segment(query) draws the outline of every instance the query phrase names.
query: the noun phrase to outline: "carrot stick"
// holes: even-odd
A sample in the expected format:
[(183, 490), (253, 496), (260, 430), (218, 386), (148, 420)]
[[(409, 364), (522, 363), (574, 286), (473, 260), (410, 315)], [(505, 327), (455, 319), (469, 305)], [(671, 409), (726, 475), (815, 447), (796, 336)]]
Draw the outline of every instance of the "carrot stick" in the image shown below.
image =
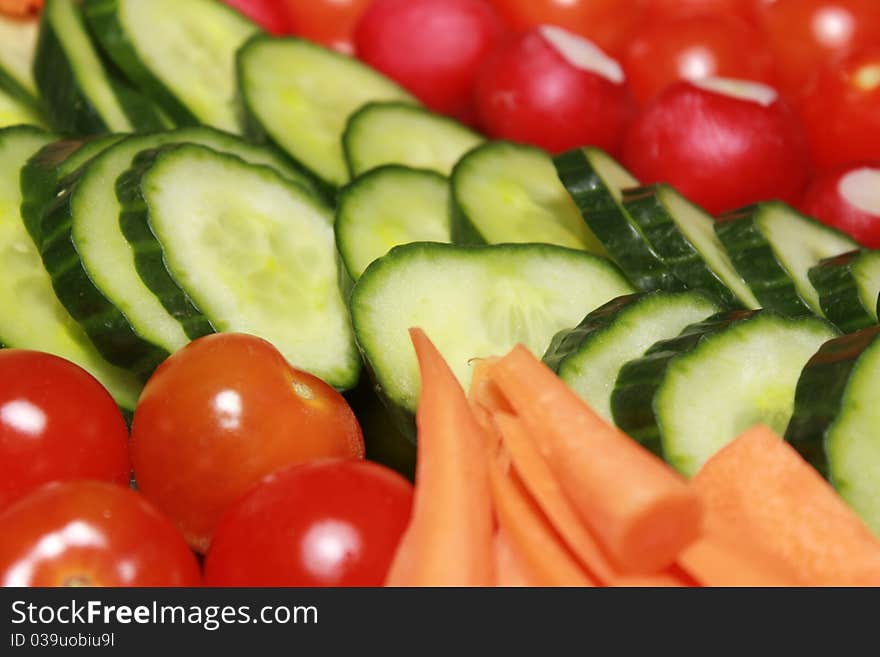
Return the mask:
[(532, 573), (535, 586), (558, 586), (587, 587), (595, 585), (582, 569), (535, 505), (521, 485), (512, 474), (505, 474), (496, 463), (490, 461), (489, 468), (491, 489), (500, 529), (505, 532), (516, 552), (521, 556), (524, 566)]
[(491, 368), (490, 375), (517, 414), (525, 421), (538, 447), (575, 510), (623, 573), (655, 573), (669, 567), (683, 548), (697, 538), (700, 532), (701, 508), (699, 499), (682, 478), (659, 459), (596, 414), (547, 367), (520, 344)]
[(532, 587), (539, 586), (540, 582), (534, 577), (505, 532), (499, 528), (495, 535), (494, 544), (496, 587)]
[(484, 437), (472, 415), (463, 391), (451, 370), (422, 330), (412, 329), (410, 333), (417, 355), (422, 381), (416, 419), (418, 432), (416, 484), (413, 512), (409, 525), (396, 554), (386, 581), (388, 586), (487, 586), (493, 584), (493, 522)]
[(803, 584), (791, 568), (740, 539), (713, 532), (690, 544), (680, 555), (678, 560), (684, 570), (703, 586), (712, 587), (770, 587), (799, 586)]
[(686, 588), (698, 586), (697, 582), (687, 574), (674, 567), (660, 573), (649, 575), (632, 575), (619, 578), (612, 586), (618, 587), (659, 588)]
[(708, 529), (720, 523), (735, 529), (740, 538), (789, 565), (806, 586), (880, 585), (880, 542), (823, 478), (788, 444), (766, 427), (757, 426), (743, 434), (711, 457), (691, 482), (705, 503)]

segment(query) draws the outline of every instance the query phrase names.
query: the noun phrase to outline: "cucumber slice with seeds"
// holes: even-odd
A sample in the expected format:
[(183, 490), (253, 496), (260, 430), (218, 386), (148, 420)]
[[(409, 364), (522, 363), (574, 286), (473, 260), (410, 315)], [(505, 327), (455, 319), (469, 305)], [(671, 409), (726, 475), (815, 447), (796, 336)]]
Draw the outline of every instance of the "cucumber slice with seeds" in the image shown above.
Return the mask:
[(598, 148), (580, 148), (561, 154), (553, 160), (559, 178), (574, 201), (585, 223), (636, 288), (647, 292), (655, 290), (682, 291), (686, 288), (681, 280), (675, 277), (629, 216), (621, 202), (623, 189), (638, 186), (638, 181), (612, 158)]
[(880, 293), (880, 251), (854, 251), (837, 257), (824, 260), (808, 271), (809, 279), (819, 295), (820, 304), (826, 317), (840, 328), (842, 332), (849, 333), (876, 324), (878, 320), (877, 304)]
[(41, 19), (39, 38), (34, 63), (34, 75), (51, 122), (59, 131), (79, 135), (98, 134), (109, 131), (155, 130), (166, 127), (150, 100), (128, 87), (126, 83), (114, 78), (102, 62), (92, 42), (78, 3), (68, 0), (47, 0)]
[(794, 413), (785, 435), (786, 439), (813, 465), (830, 480), (840, 494), (855, 510), (875, 533), (880, 534), (880, 442), (877, 438), (877, 429), (880, 424), (880, 407), (876, 404), (880, 385), (880, 327), (870, 327), (849, 335), (839, 337), (826, 342), (805, 367), (798, 383)]
[(625, 363), (638, 357), (659, 340), (676, 336), (687, 326), (720, 312), (721, 308), (704, 296), (695, 292), (671, 293), (660, 291), (621, 297), (593, 310), (576, 328), (557, 333), (544, 356), (544, 361), (602, 417), (612, 421), (611, 395), (618, 372)]
[(793, 316), (811, 313), (823, 316), (818, 294), (809, 279), (808, 271), (824, 259), (857, 249), (857, 244), (843, 233), (800, 214), (782, 202), (766, 202), (726, 214), (715, 225), (715, 230), (735, 266), (763, 307)]
[(238, 53), (239, 84), (251, 134), (271, 140), (333, 190), (350, 179), (343, 151), (341, 138), (350, 114), (367, 102), (380, 100), (416, 102), (407, 92), (389, 79), (353, 58), (300, 39), (257, 36), (250, 40)]
[[(361, 362), (354, 343), (348, 312), (340, 285), (331, 211), (297, 185), (289, 183), (268, 167), (249, 164), (237, 157), (194, 145), (184, 145), (160, 151), (140, 179), (140, 191), (145, 203), (139, 240), (133, 244), (138, 270), (149, 285), (152, 271), (163, 267), (217, 330), (251, 333), (271, 341), (293, 365), (315, 375), (341, 390), (357, 384)], [(133, 212), (122, 217), (125, 224), (139, 221)], [(133, 234), (131, 227), (124, 228), (127, 237)]]
[(31, 157), (21, 171), (21, 186), (23, 197), (21, 213), (26, 228), (39, 249), (42, 242), (42, 219), (45, 212), (56, 197), (56, 191), (63, 180), (92, 158), (125, 136), (113, 134), (87, 140), (77, 139), (65, 140), (49, 144)]
[(234, 9), (213, 0), (85, 0), (85, 12), (91, 26), (101, 44), (117, 66), (146, 94), (162, 107), (177, 125), (205, 124), (236, 133), (240, 128), (236, 99), (234, 59), (236, 51), (248, 38), (259, 32), (259, 28)]
[(702, 291), (724, 307), (757, 309), (760, 304), (734, 267), (713, 229), (715, 219), (688, 201), (668, 185), (659, 184), (623, 190), (623, 205), (666, 266), (690, 289)]
[[(42, 222), (42, 256), (59, 298), (68, 310), (82, 325), (102, 354), (110, 361), (146, 376), (165, 358), (194, 338), (212, 331), (212, 327), (190, 301), (184, 300), (170, 312), (138, 275), (131, 246), (121, 231), (120, 222), (123, 206), (117, 195), (117, 179), (129, 169), (137, 153), (174, 143), (194, 142), (234, 153), (254, 163), (274, 165), (279, 157), (273, 151), (249, 144), (231, 135), (207, 128), (190, 128), (172, 132), (130, 136), (101, 153), (67, 180), (60, 190), (56, 201), (47, 209)], [(128, 197), (123, 202), (137, 205), (137, 198)]]
[(23, 103), (37, 106), (39, 102), (37, 89), (33, 77), (32, 68), (38, 33), (38, 22), (13, 20), (0, 15), (0, 49), (0, 88)]
[(448, 117), (434, 113), (417, 106), (398, 102), (370, 102), (349, 117), (343, 137), (343, 146), (350, 173), (354, 177), (375, 167), (385, 164), (400, 164), (415, 168), (429, 169), (448, 176), (454, 166), (464, 154), (483, 142), (484, 138), (463, 125)]
[(34, 153), (51, 141), (52, 137), (33, 128), (20, 127), (0, 130), (0, 282), (0, 306), (8, 311), (0, 314), (0, 342), (10, 347), (45, 351), (65, 358), (81, 366), (97, 378), (123, 408), (133, 410), (140, 391), (140, 383), (128, 373), (107, 363), (92, 345), (84, 332), (58, 301), (53, 291), (51, 281), (25, 228), (20, 215), (21, 195), (18, 171)]
[(541, 355), (556, 332), (577, 322), (587, 312), (613, 298), (634, 291), (613, 264), (593, 255), (556, 246), (536, 244), (481, 246), (459, 246), (431, 243), (415, 243), (394, 248), (389, 254), (372, 263), (357, 282), (351, 296), (352, 319), (359, 344), (386, 399), (404, 412), (415, 412), (420, 384), (415, 356), (407, 332), (410, 327), (422, 327), (441, 352), (462, 384), (467, 387), (471, 373), (470, 359), (505, 353), (519, 342)]
[(534, 147), (497, 140), (478, 147), (463, 157), (455, 167), (451, 177), (452, 199), (452, 228), (454, 241), (462, 244), (545, 243), (583, 250), (605, 256), (605, 249), (581, 219), (576, 207), (555, 174), (551, 158), (545, 151)]
[(340, 190), (337, 203), (335, 229), (337, 245), (349, 275), (356, 281), (370, 263), (384, 255), (395, 246), (420, 241), (451, 242), (448, 207), (449, 201), (448, 180), (438, 173), (395, 165), (386, 165), (372, 170), (356, 179)]
[(791, 418), (798, 378), (805, 364), (825, 341), (836, 335), (836, 331), (829, 323), (814, 317), (789, 318), (771, 311), (729, 311), (688, 327), (677, 337), (656, 343), (642, 357), (629, 362), (620, 371), (612, 396), (613, 418), (620, 428), (660, 455), (686, 476), (694, 475), (706, 460), (742, 432), (760, 422), (781, 434)]

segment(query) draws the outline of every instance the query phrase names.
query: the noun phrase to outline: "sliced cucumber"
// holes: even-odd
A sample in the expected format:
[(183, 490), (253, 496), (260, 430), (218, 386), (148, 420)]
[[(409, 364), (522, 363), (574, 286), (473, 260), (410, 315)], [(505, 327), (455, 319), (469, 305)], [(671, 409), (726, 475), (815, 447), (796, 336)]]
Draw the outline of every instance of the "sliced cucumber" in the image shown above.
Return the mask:
[(353, 280), (357, 280), (370, 263), (384, 255), (393, 247), (407, 243), (426, 241), (451, 242), (448, 210), (449, 190), (447, 179), (436, 172), (409, 168), (397, 165), (386, 165), (374, 169), (359, 177), (340, 190), (337, 203), (335, 229), (337, 245), (347, 270)]
[(707, 459), (746, 429), (761, 423), (780, 433), (784, 431), (792, 414), (797, 380), (805, 364), (821, 345), (837, 333), (830, 324), (814, 317), (788, 318), (771, 311), (731, 311), (687, 327), (678, 337), (658, 342), (641, 357), (623, 365), (611, 396), (614, 421), (625, 431), (662, 456), (674, 467), (687, 476), (694, 475)]
[(238, 53), (239, 84), (250, 131), (275, 143), (332, 189), (349, 181), (349, 174), (342, 148), (342, 136), (349, 116), (368, 101), (389, 100), (416, 102), (408, 93), (389, 79), (355, 59), (300, 39), (257, 36), (250, 40)]
[(121, 139), (124, 135), (113, 134), (86, 140), (78, 139), (58, 141), (47, 145), (30, 158), (21, 171), (21, 185), (23, 197), (21, 212), (25, 227), (39, 249), (42, 239), (42, 217), (56, 197), (56, 191), (63, 180), (96, 155)]
[(85, 0), (86, 15), (97, 38), (119, 68), (152, 99), (179, 125), (206, 124), (235, 133), (241, 128), (237, 112), (234, 62), (236, 50), (252, 35), (259, 32), (259, 28), (238, 12), (215, 0)]
[(870, 327), (849, 335), (845, 335), (828, 341), (808, 363), (798, 381), (794, 413), (785, 435), (806, 459), (829, 478), (842, 497), (850, 504), (875, 533), (880, 534), (880, 444), (878, 429), (880, 425), (880, 406), (876, 403), (880, 392), (880, 327)]
[(23, 102), (34, 106), (38, 105), (38, 94), (32, 72), (33, 59), (37, 41), (38, 21), (15, 21), (0, 15), (0, 84), (0, 89)]
[(675, 277), (629, 216), (621, 203), (623, 189), (638, 186), (639, 182), (610, 156), (597, 148), (581, 148), (564, 153), (553, 159), (557, 175), (574, 201), (585, 223), (636, 288), (646, 292), (655, 290), (684, 291), (685, 285)]
[(809, 279), (819, 295), (820, 304), (826, 317), (846, 333), (870, 326), (878, 322), (877, 307), (878, 295), (880, 295), (880, 251), (854, 251), (837, 257), (824, 260), (809, 270)]
[(690, 289), (704, 292), (724, 307), (757, 309), (760, 304), (734, 267), (713, 229), (714, 219), (698, 207), (691, 203), (666, 184), (627, 189), (623, 193), (623, 206), (666, 266)]
[(165, 270), (217, 330), (251, 333), (271, 341), (294, 366), (310, 372), (342, 390), (357, 384), (361, 362), (355, 345), (346, 304), (340, 287), (331, 211), (299, 186), (290, 183), (269, 167), (252, 165), (238, 157), (191, 144), (161, 150), (146, 166), (139, 185), (145, 208), (139, 218), (128, 208), (121, 220), (126, 237), (132, 240), (137, 268), (147, 285), (153, 284), (156, 270)]
[(763, 307), (793, 316), (811, 312), (823, 316), (818, 294), (809, 279), (808, 271), (824, 259), (857, 249), (857, 244), (845, 234), (800, 214), (784, 203), (774, 201), (751, 206), (725, 215), (715, 225), (715, 230), (735, 266)]
[(437, 114), (415, 105), (398, 102), (371, 102), (357, 110), (348, 120), (343, 137), (343, 146), (350, 174), (354, 177), (370, 169), (385, 164), (399, 164), (417, 168), (429, 169), (448, 176), (455, 165), (464, 154), (484, 141), (483, 137), (449, 117)]
[(374, 262), (357, 281), (351, 297), (352, 318), (358, 342), (386, 399), (405, 411), (414, 412), (418, 398), (419, 378), (414, 352), (406, 334), (410, 326), (423, 328), (447, 360), (459, 380), (466, 386), (471, 376), (470, 359), (505, 353), (519, 342), (541, 355), (556, 332), (576, 322), (587, 312), (613, 298), (634, 291), (610, 262), (583, 252), (550, 245), (457, 246), (432, 243), (415, 243), (394, 248), (389, 254)]
[(104, 361), (89, 341), (88, 337), (58, 301), (53, 291), (51, 281), (42, 264), (33, 242), (26, 231), (20, 215), (21, 195), (18, 171), (34, 153), (51, 141), (51, 137), (33, 128), (19, 127), (0, 130), (0, 282), (0, 328), (0, 342), (10, 347), (32, 349), (52, 353), (70, 360), (90, 372), (106, 387), (121, 406), (129, 410), (134, 409), (141, 386), (134, 377)]
[(52, 125), (61, 132), (80, 135), (98, 134), (110, 131), (126, 132), (138, 129), (153, 130), (165, 127), (150, 101), (119, 80), (112, 77), (103, 64), (92, 42), (78, 3), (71, 0), (47, 0), (42, 15), (38, 43), (34, 63), (34, 75)]
[[(70, 177), (58, 192), (58, 199), (47, 209), (42, 222), (42, 254), (59, 298), (68, 310), (81, 324), (106, 359), (146, 376), (168, 355), (194, 338), (212, 331), (211, 326), (189, 300), (183, 299), (170, 313), (137, 273), (132, 248), (120, 229), (121, 202), (117, 196), (117, 179), (128, 169), (139, 152), (174, 143), (194, 142), (236, 154), (255, 163), (273, 165), (278, 157), (274, 152), (245, 142), (231, 135), (207, 128), (190, 128), (172, 132), (131, 136), (107, 149)], [(161, 278), (163, 269), (155, 274)]]
[(23, 102), (17, 98), (0, 89), (0, 128), (19, 125), (29, 125), (37, 127), (44, 127), (46, 122), (41, 112), (36, 109), (32, 106)]
[(676, 336), (687, 326), (720, 312), (720, 308), (702, 294), (694, 292), (672, 293), (659, 291), (617, 298), (591, 312), (576, 328), (560, 332), (554, 338), (544, 357), (544, 361), (602, 417), (612, 420), (611, 394), (620, 369), (626, 363), (644, 354), (647, 349), (660, 340)]
[(528, 243), (548, 243), (605, 255), (604, 248), (580, 217), (577, 208), (556, 176), (550, 156), (543, 149), (497, 140), (478, 147), (466, 154), (454, 168), (451, 179), (452, 195), (452, 228), (454, 242), (468, 244)]

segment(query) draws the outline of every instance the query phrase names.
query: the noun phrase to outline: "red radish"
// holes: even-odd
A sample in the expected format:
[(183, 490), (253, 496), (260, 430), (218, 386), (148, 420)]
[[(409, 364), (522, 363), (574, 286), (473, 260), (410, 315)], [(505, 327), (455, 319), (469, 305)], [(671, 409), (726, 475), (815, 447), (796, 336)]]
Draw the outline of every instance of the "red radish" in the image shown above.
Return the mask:
[(366, 11), (357, 26), (354, 39), (357, 54), (362, 60), (395, 80), (410, 91), (432, 109), (468, 120), (472, 118), (471, 99), (478, 66), (503, 38), (504, 27), (491, 7), (481, 0), (375, 0)]
[(863, 245), (872, 248), (880, 248), (880, 161), (871, 165), (850, 165), (816, 178), (808, 187), (800, 207), (803, 212), (847, 233)]
[(633, 112), (633, 103), (626, 85), (622, 67), (591, 42), (562, 28), (544, 25), (520, 35), (503, 46), (487, 62), (479, 76), (476, 93), (477, 110), (483, 128), (492, 136), (532, 144), (556, 153), (583, 145), (594, 145), (613, 153), (618, 150), (623, 128)]
[(289, 33), (289, 27), (286, 15), (279, 0), (222, 0), (228, 5), (237, 10), (272, 34), (279, 35)]
[(778, 199), (794, 203), (798, 201), (808, 177), (806, 140), (796, 117), (773, 88), (759, 83), (708, 77), (698, 81), (684, 81), (671, 86), (640, 113), (625, 135), (623, 162), (642, 183), (667, 182), (713, 215), (763, 200)]

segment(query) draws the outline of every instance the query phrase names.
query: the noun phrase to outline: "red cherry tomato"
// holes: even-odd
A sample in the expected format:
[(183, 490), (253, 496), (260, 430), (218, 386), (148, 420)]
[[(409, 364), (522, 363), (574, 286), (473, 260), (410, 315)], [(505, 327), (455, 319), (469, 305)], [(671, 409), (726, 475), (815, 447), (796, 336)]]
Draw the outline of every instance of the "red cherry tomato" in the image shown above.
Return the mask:
[(471, 99), (478, 66), (500, 41), (503, 35), (502, 24), (491, 8), (481, 0), (376, 0), (369, 8), (358, 25), (355, 36), (357, 54), (364, 61), (395, 80), (414, 94), (429, 107), (439, 112), (450, 114), (469, 122), (472, 117)]
[(287, 18), (279, 0), (222, 0), (228, 5), (234, 8), (272, 34), (280, 35), (289, 31)]
[(53, 355), (33, 351), (6, 349), (0, 351), (0, 510), (16, 499), (47, 482), (71, 479), (97, 479), (128, 485), (131, 471), (128, 454), (128, 432), (124, 419), (112, 398), (99, 382), (77, 365)]
[(856, 161), (880, 159), (880, 47), (853, 54), (838, 64), (832, 64), (824, 68), (805, 97), (801, 106), (802, 119), (806, 127), (815, 164), (820, 168), (825, 169)]
[(410, 517), (413, 493), (410, 483), (393, 471), (374, 463), (359, 461), (326, 461), (293, 467), (267, 477), (224, 515), (206, 558), (206, 584), (218, 586), (381, 586)]
[[(287, 15), (292, 33), (322, 44), (350, 54), (354, 53), (353, 34), (356, 25), (366, 9), (371, 4), (371, 0), (281, 0)], [(276, 4), (280, 0), (273, 0)]]
[(74, 481), (48, 484), (32, 492), (0, 513), (0, 586), (155, 586), (162, 587), (198, 586), (202, 582), (198, 564), (183, 538), (171, 523), (138, 494), (128, 488), (102, 482)]
[(607, 52), (615, 56), (621, 55), (630, 37), (640, 23), (643, 16), (644, 0), (489, 0), (514, 31), (523, 31), (545, 24), (558, 25), (589, 39)]
[[(711, 213), (716, 214), (758, 201), (776, 198), (791, 202), (798, 200), (808, 175), (805, 138), (796, 118), (771, 87), (738, 81), (720, 81), (721, 90), (712, 90), (718, 79), (709, 79), (702, 81), (680, 82), (667, 89), (640, 113), (626, 133), (623, 162), (642, 183), (667, 182)], [(730, 93), (744, 93), (756, 99), (736, 97)]]
[(294, 369), (272, 345), (258, 338), (241, 334), (220, 334), (198, 339), (171, 356), (159, 367), (147, 383), (136, 409), (132, 427), (131, 453), (138, 489), (177, 524), (195, 550), (206, 551), (219, 517), (245, 491), (267, 474), (292, 464), (322, 458), (363, 458), (364, 446), (360, 427), (348, 404), (338, 392), (314, 376)]
[(585, 145), (595, 145), (613, 153), (618, 149), (622, 131), (633, 110), (633, 102), (625, 85), (622, 67), (588, 41), (556, 26), (543, 26), (520, 35), (503, 46), (487, 61), (480, 74), (476, 92), (478, 113), (482, 126), (492, 136), (536, 145), (554, 152)]
[(872, 164), (858, 164), (846, 166), (818, 177), (808, 186), (800, 207), (803, 212), (847, 233), (863, 245), (875, 249), (880, 248), (880, 160)]
[(647, 18), (652, 22), (668, 20), (684, 16), (707, 15), (734, 17), (753, 23), (755, 19), (755, 11), (754, 2), (762, 2), (767, 0), (646, 0), (647, 8)]
[(876, 0), (778, 0), (773, 3), (766, 3), (761, 14), (761, 22), (770, 48), (775, 58), (782, 90), (794, 98), (799, 98), (816, 69), (825, 62), (838, 60), (852, 51), (873, 44), (880, 44), (880, 3)]
[(701, 15), (648, 24), (636, 34), (627, 51), (624, 62), (629, 85), (640, 102), (645, 103), (672, 83), (681, 79), (693, 79), (709, 77), (727, 77), (773, 83), (773, 60), (760, 35), (752, 26), (738, 19), (722, 15)]

